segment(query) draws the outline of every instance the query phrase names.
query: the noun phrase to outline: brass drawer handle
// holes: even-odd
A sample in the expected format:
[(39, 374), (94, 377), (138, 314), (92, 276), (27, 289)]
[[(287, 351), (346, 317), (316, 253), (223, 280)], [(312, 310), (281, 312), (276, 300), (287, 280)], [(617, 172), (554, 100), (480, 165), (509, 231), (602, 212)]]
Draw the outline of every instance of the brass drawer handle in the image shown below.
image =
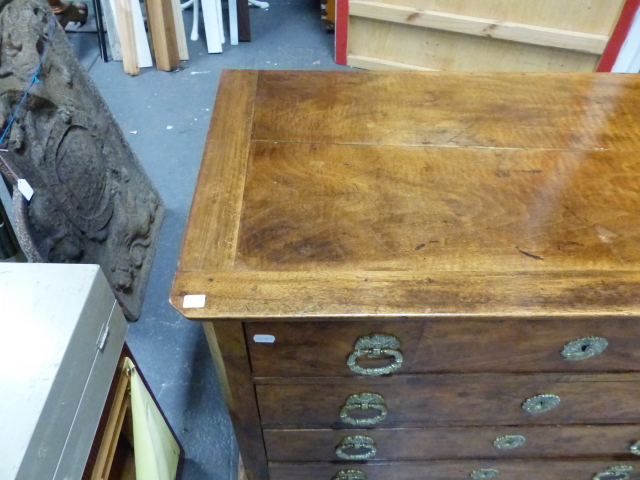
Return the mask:
[(630, 475), (633, 470), (632, 466), (626, 466), (617, 466), (611, 467), (604, 471), (595, 475), (592, 480), (628, 480)]
[(481, 480), (497, 478), (499, 474), (499, 471), (494, 469), (479, 469), (481, 470), (476, 470), (471, 473), (470, 476), (473, 480)]
[(630, 452), (635, 455), (640, 456), (640, 441), (637, 442), (630, 446)]
[(493, 443), (496, 448), (502, 450), (507, 450), (514, 449), (520, 447), (525, 444), (526, 440), (525, 436), (517, 435), (509, 435), (497, 438)]
[(555, 408), (559, 405), (561, 400), (559, 396), (547, 394), (543, 394), (532, 397), (528, 399), (522, 404), (522, 408), (526, 411), (530, 413), (540, 413), (545, 412), (551, 410)]
[(367, 480), (366, 475), (362, 471), (356, 470), (344, 470), (337, 473), (331, 480)]
[[(343, 438), (340, 444), (336, 449), (337, 456), (346, 460), (365, 460), (374, 457), (377, 451), (374, 441), (371, 437), (361, 436), (351, 436)], [(349, 453), (348, 450), (366, 450), (362, 453)]]
[[(384, 399), (381, 395), (365, 392), (366, 393), (355, 394), (350, 396), (340, 411), (340, 417), (343, 422), (348, 424), (361, 426), (364, 425), (372, 425), (381, 422), (387, 416), (387, 410)], [(379, 412), (376, 416), (368, 418), (353, 418), (348, 415), (353, 411), (365, 412), (370, 410), (376, 410)]]
[(599, 355), (604, 352), (608, 346), (608, 342), (605, 338), (599, 337), (586, 337), (567, 343), (561, 352), (563, 357), (567, 360), (572, 361), (579, 361)]
[[(354, 351), (349, 357), (347, 363), (348, 367), (355, 373), (362, 375), (373, 376), (378, 376), (388, 374), (398, 369), (402, 365), (403, 359), (403, 354), (399, 351), (400, 343), (397, 338), (391, 335), (380, 334), (371, 335), (360, 337), (355, 344)], [(366, 356), (370, 358), (378, 358), (384, 355), (388, 355), (393, 357), (392, 363), (387, 366), (374, 368), (362, 368), (357, 363), (357, 359), (362, 356)]]

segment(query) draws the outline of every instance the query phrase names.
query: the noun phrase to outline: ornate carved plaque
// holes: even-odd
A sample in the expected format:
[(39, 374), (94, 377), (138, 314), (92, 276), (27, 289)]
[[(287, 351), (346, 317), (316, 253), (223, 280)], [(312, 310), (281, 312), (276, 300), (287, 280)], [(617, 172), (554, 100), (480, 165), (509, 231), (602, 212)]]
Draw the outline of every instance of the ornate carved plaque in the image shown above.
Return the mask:
[[(9, 150), (1, 153), (0, 170), (14, 186), (13, 202), (20, 244), (29, 259), (36, 262), (96, 263), (101, 265), (127, 317), (132, 320), (138, 319), (164, 209), (161, 199), (148, 179), (101, 96), (73, 52), (62, 29), (50, 22), (53, 14), (45, 0), (0, 0), (0, 135), (7, 131), (1, 148)], [(17, 190), (17, 178), (26, 179), (36, 193), (29, 202)], [(37, 80), (29, 89), (29, 84), (42, 61)]]

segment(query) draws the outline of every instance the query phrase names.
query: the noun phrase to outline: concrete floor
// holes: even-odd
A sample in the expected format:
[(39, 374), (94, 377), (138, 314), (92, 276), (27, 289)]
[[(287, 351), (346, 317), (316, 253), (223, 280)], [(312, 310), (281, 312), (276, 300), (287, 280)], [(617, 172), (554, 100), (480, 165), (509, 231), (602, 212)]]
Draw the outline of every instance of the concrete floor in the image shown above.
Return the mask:
[[(155, 395), (184, 447), (186, 455), (182, 479), (187, 480), (235, 480), (237, 468), (237, 448), (227, 411), (223, 402), (204, 335), (200, 326), (187, 320), (169, 304), (168, 297), (194, 189), (221, 70), (226, 68), (323, 70), (341, 68), (333, 62), (333, 36), (322, 29), (318, 0), (270, 0), (270, 8), (263, 10), (251, 8), (253, 41), (236, 46), (224, 45), (224, 53), (211, 55), (206, 52), (204, 29), (200, 24), (201, 39), (189, 43), (190, 60), (183, 63), (184, 70), (174, 73), (145, 69), (135, 78), (124, 73), (120, 62), (104, 63), (99, 57), (96, 35), (91, 33), (68, 33), (70, 41), (101, 92), (165, 203), (166, 212), (141, 318), (130, 326), (128, 342)], [(191, 11), (184, 14), (187, 31), (191, 29)]]

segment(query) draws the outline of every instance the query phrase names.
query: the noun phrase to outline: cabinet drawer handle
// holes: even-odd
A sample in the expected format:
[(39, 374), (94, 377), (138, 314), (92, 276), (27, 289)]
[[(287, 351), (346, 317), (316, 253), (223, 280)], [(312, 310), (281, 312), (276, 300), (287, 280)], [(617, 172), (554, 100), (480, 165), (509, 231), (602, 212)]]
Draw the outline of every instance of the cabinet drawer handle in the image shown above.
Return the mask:
[[(381, 422), (387, 416), (387, 410), (384, 399), (381, 395), (365, 392), (366, 393), (355, 394), (350, 396), (340, 411), (340, 417), (343, 422), (348, 424), (361, 426), (364, 425), (372, 425)], [(379, 412), (376, 416), (368, 418), (353, 418), (349, 416), (349, 412), (356, 411), (365, 412), (369, 410), (376, 410)]]
[(522, 404), (522, 408), (526, 411), (530, 413), (540, 413), (545, 412), (551, 410), (555, 408), (559, 405), (561, 400), (559, 396), (548, 394), (543, 394), (532, 397), (528, 399)]
[(496, 448), (502, 450), (507, 450), (514, 449), (520, 447), (525, 444), (526, 440), (525, 436), (517, 435), (509, 435), (497, 438), (493, 443)]
[(639, 441), (631, 445), (630, 449), (631, 453), (635, 455), (640, 456), (640, 441)]
[(592, 480), (628, 480), (630, 475), (633, 470), (632, 466), (626, 466), (617, 466), (611, 467), (604, 471), (595, 475)]
[(473, 480), (481, 480), (497, 478), (499, 474), (499, 471), (494, 469), (479, 469), (481, 470), (476, 470), (471, 473), (470, 476)]
[[(355, 373), (362, 375), (373, 376), (378, 376), (388, 374), (398, 369), (402, 365), (403, 359), (403, 354), (399, 351), (400, 343), (397, 338), (391, 335), (381, 334), (375, 334), (361, 337), (356, 342), (353, 353), (349, 357), (347, 363), (348, 367)], [(362, 368), (357, 363), (357, 359), (363, 355), (369, 358), (379, 358), (384, 355), (392, 356), (394, 360), (388, 365), (383, 367), (369, 368)]]
[(344, 470), (337, 473), (331, 480), (367, 480), (366, 475), (362, 471), (356, 470)]
[[(337, 456), (346, 460), (365, 460), (374, 457), (377, 451), (374, 441), (371, 437), (361, 436), (351, 436), (343, 438), (340, 444), (336, 449)], [(366, 450), (362, 453), (349, 453), (348, 450)]]
[(579, 361), (599, 355), (604, 352), (608, 346), (608, 342), (605, 338), (599, 337), (587, 337), (572, 341), (566, 344), (561, 352), (563, 357), (567, 360), (572, 361)]

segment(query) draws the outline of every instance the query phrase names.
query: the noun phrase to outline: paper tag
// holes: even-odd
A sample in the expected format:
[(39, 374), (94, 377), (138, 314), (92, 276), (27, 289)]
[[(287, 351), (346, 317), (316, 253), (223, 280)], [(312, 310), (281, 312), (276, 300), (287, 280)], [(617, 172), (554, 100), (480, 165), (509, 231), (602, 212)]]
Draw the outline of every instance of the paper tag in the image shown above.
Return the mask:
[(205, 306), (206, 295), (202, 294), (203, 295), (185, 295), (183, 299), (183, 308), (201, 308)]
[(254, 338), (254, 342), (259, 343), (274, 343), (275, 341), (275, 336), (271, 335), (254, 335), (253, 340)]
[(18, 182), (18, 188), (23, 195), (26, 199), (28, 201), (30, 201), (34, 193), (34, 191), (27, 181), (27, 180), (23, 179), (19, 179)]

